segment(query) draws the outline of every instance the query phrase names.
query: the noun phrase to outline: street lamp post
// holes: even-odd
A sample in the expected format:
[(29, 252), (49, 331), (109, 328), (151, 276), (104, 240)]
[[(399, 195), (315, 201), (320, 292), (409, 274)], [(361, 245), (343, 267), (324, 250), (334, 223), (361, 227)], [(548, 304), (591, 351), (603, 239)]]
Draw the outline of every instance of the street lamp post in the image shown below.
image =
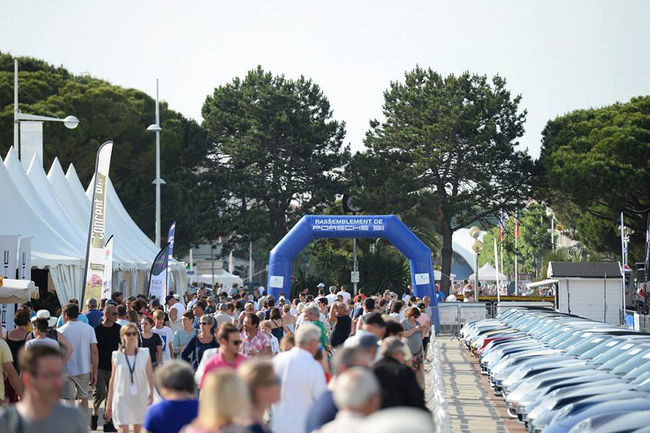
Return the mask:
[(155, 124), (150, 125), (146, 130), (155, 132), (156, 154), (156, 179), (151, 183), (155, 184), (155, 197), (156, 201), (155, 214), (155, 244), (157, 248), (160, 248), (161, 242), (161, 184), (166, 184), (160, 177), (160, 131), (162, 130), (160, 126), (159, 105), (159, 98), (158, 79), (156, 79), (156, 95), (155, 118)]
[(474, 293), (475, 297), (475, 301), (478, 301), (478, 270), (479, 272), (478, 261), (480, 252), (483, 248), (483, 242), (478, 239), (480, 235), (481, 231), (478, 227), (474, 226), (469, 231), (470, 236), (475, 239), (472, 245), (472, 248), (475, 253), (475, 267), (474, 280), (475, 288)]
[[(77, 117), (70, 115), (62, 119), (54, 117), (35, 115), (20, 112), (18, 102), (19, 102), (18, 89), (18, 60), (14, 58), (14, 136), (13, 140), (14, 148), (18, 153), (19, 158), (22, 162), (22, 151), (20, 143), (20, 139), (19, 126), (21, 121), (40, 122), (49, 121), (60, 122), (64, 123), (64, 126), (69, 129), (74, 129), (79, 125), (79, 120)], [(39, 139), (42, 145), (42, 128), (41, 131), (41, 135)]]

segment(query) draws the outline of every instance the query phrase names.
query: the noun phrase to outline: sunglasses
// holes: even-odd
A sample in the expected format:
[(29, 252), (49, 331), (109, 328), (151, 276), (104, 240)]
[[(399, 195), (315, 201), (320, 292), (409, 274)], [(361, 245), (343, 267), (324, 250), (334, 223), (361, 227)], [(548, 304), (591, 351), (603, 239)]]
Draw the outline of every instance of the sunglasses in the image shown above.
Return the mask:
[(208, 326), (212, 324), (213, 323), (204, 322), (200, 322), (200, 325), (204, 326)]
[(136, 332), (126, 332), (125, 335), (128, 336), (136, 336), (139, 334)]

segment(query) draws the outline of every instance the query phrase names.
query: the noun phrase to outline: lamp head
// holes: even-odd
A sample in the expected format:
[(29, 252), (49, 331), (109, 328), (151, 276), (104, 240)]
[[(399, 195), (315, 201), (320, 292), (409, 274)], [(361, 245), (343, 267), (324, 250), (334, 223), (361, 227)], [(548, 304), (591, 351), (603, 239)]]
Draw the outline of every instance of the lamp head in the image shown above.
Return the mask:
[(76, 117), (71, 115), (66, 117), (63, 121), (65, 127), (69, 129), (75, 129), (78, 125), (80, 120)]
[(469, 235), (477, 240), (480, 235), (481, 229), (476, 226), (472, 226), (469, 231)]
[(476, 239), (472, 245), (472, 249), (476, 252), (474, 253), (479, 253), (483, 248), (484, 245), (483, 242), (477, 239)]
[(147, 127), (147, 131), (159, 132), (163, 129), (157, 124), (152, 124)]

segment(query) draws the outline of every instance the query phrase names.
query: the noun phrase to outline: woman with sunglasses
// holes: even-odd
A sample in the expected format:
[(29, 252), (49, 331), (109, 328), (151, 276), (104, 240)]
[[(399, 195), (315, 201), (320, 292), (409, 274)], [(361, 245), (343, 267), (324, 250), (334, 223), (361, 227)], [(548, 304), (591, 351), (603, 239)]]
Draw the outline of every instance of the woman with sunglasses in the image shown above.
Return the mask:
[(271, 433), (270, 429), (264, 421), (265, 412), (276, 402), (280, 400), (281, 394), (281, 382), (275, 373), (272, 362), (265, 360), (254, 360), (245, 363), (240, 366), (237, 371), (248, 387), (250, 394), (252, 406), (251, 415), (251, 422), (248, 428), (251, 433)]
[(205, 314), (201, 316), (199, 321), (200, 329), (199, 333), (191, 338), (181, 353), (181, 358), (187, 362), (191, 363), (195, 371), (197, 369), (205, 350), (219, 347), (216, 337), (212, 334), (212, 328), (214, 319), (211, 315)]
[(112, 353), (112, 370), (106, 407), (106, 418), (110, 419), (112, 417), (114, 424), (118, 426), (121, 433), (127, 433), (132, 425), (134, 433), (139, 433), (144, 422), (148, 407), (153, 402), (153, 386), (154, 382), (152, 365), (148, 349), (138, 347), (138, 330), (135, 324), (130, 323), (120, 328), (121, 349)]

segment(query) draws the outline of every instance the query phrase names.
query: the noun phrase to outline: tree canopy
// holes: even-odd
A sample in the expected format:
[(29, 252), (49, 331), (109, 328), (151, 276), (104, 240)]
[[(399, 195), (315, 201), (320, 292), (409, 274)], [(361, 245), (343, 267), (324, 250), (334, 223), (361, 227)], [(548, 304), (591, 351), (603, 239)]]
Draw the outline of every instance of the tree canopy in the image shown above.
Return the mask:
[(543, 132), (542, 147), (540, 162), (545, 171), (546, 191), (551, 207), (558, 210), (557, 215), (561, 222), (574, 230), (575, 236), (589, 248), (598, 251), (620, 254), (620, 239), (618, 229), (621, 211), (625, 216), (625, 224), (634, 230), (631, 239), (630, 262), (642, 259), (646, 220), (650, 207), (650, 106), (650, 96), (632, 98), (628, 103), (618, 103), (601, 108), (578, 110), (549, 121)]
[[(111, 178), (124, 205), (136, 223), (153, 239), (155, 222), (153, 217), (155, 204), (154, 187), (151, 183), (155, 176), (155, 143), (153, 134), (145, 130), (154, 121), (155, 101), (143, 92), (133, 89), (125, 89), (86, 75), (76, 76), (61, 67), (55, 67), (37, 59), (21, 57), (19, 61), (19, 108), (26, 113), (60, 117), (73, 114), (80, 119), (79, 127), (71, 131), (56, 123), (44, 123), (44, 166), (47, 170), (56, 155), (64, 167), (72, 162), (85, 186), (93, 175), (96, 151), (102, 142), (111, 139), (115, 142), (111, 165)], [(200, 239), (196, 204), (193, 197), (196, 193), (197, 169), (203, 165), (207, 146), (207, 136), (197, 123), (172, 110), (163, 102), (161, 106), (161, 177), (168, 183), (162, 187), (162, 236), (166, 238), (166, 228), (177, 220), (177, 250), (181, 254)], [(0, 52), (0, 152), (4, 156), (13, 142), (13, 57)]]
[(392, 82), (384, 95), (384, 122), (372, 121), (365, 140), (366, 152), (354, 156), (348, 175), (364, 199), (368, 211), (397, 212), (407, 220), (416, 217), (428, 219), (442, 236), (442, 289), (448, 291), (451, 266), (453, 232), (474, 222), (495, 215), (500, 209), (513, 210), (529, 195), (533, 176), (533, 163), (527, 154), (516, 149), (518, 138), (522, 135), (526, 112), (519, 110), (520, 96), (512, 97), (503, 78), (497, 75), (490, 80), (485, 76), (466, 73), (444, 77), (433, 70), (418, 67), (406, 73), (404, 82)]
[[(230, 83), (218, 87), (207, 97), (203, 106), (203, 125), (212, 143), (208, 150), (208, 169), (222, 174), (229, 182), (225, 197), (215, 197), (209, 214), (215, 226), (214, 231), (226, 230), (252, 240), (264, 238), (266, 245), (271, 246), (280, 239), (303, 214), (316, 213), (333, 204), (337, 193), (342, 192), (341, 172), (349, 159), (349, 148), (343, 145), (345, 123), (334, 120), (329, 102), (317, 84), (301, 76), (296, 80), (273, 74), (258, 67), (248, 72), (244, 79), (236, 78)], [(219, 179), (210, 179), (208, 186)]]

